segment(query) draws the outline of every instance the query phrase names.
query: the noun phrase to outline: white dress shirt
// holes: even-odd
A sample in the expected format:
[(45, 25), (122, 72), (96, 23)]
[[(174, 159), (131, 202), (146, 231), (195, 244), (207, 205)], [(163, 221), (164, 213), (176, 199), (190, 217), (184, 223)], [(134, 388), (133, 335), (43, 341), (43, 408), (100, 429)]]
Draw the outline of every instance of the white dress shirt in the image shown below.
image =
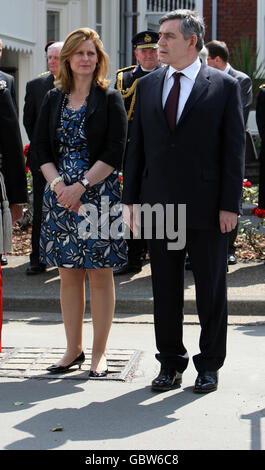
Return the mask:
[(225, 69), (222, 71), (228, 74), (231, 67), (231, 66), (228, 62), (227, 65)]
[(196, 79), (201, 67), (201, 63), (198, 57), (194, 62), (183, 70), (179, 71), (170, 66), (166, 74), (163, 87), (162, 100), (163, 109), (165, 106), (165, 104), (170, 91), (174, 83), (173, 73), (180, 72), (184, 75), (180, 77), (180, 92), (177, 117), (177, 122), (178, 122), (187, 100), (190, 94)]

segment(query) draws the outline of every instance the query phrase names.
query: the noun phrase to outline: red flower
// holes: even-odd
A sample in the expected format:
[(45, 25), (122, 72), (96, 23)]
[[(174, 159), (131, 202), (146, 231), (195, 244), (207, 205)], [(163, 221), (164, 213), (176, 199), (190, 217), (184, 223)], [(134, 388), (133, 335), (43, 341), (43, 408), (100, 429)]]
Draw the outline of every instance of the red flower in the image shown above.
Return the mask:
[(246, 187), (251, 187), (252, 185), (253, 184), (249, 181), (247, 180), (243, 182), (243, 186)]
[(28, 155), (29, 144), (28, 143), (25, 147), (24, 145), (24, 156), (27, 157)]
[(28, 145), (24, 146), (24, 155), (25, 159), (26, 173), (28, 173), (30, 169), (27, 165), (27, 160), (29, 147), (29, 143)]
[(122, 184), (123, 179), (122, 175), (119, 175), (119, 179)]
[(265, 210), (263, 210), (257, 207), (254, 207), (252, 210), (252, 215), (254, 215), (258, 217), (259, 218), (265, 218)]

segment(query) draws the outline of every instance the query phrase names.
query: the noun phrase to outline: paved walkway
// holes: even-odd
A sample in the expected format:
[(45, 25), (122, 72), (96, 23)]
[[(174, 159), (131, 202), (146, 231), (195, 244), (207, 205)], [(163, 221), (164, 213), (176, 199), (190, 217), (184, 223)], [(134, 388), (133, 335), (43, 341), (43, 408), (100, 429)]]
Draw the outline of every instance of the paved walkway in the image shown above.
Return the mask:
[[(47, 450), (84, 450), (88, 456), (101, 451), (128, 450), (132, 455), (134, 450), (167, 450), (175, 453), (179, 450), (265, 450), (265, 371), (264, 367), (265, 347), (265, 266), (263, 262), (248, 262), (231, 266), (228, 275), (229, 317), (227, 359), (220, 373), (219, 390), (209, 395), (195, 395), (192, 391), (196, 375), (191, 356), (197, 353), (200, 329), (195, 311), (194, 286), (192, 272), (186, 272), (185, 291), (185, 314), (184, 341), (191, 358), (180, 388), (160, 394), (151, 393), (150, 384), (160, 368), (154, 357), (156, 351), (154, 337), (152, 313), (152, 295), (149, 264), (145, 265), (140, 275), (116, 277), (117, 310), (108, 345), (108, 351), (132, 350), (139, 353), (137, 362), (125, 381), (111, 380), (89, 380), (84, 377), (44, 378), (5, 377), (0, 363), (0, 386), (1, 390), (0, 411), (4, 425), (0, 426), (0, 448), (6, 450)], [(28, 257), (9, 257), (9, 265), (3, 269), (4, 304), (3, 347), (2, 360), (7, 350), (14, 348), (65, 348), (64, 332), (59, 307), (59, 280), (56, 269), (50, 269), (42, 275), (30, 277), (24, 273), (28, 264)], [(87, 312), (84, 328), (84, 348), (87, 352), (92, 343), (91, 320)], [(54, 427), (62, 430), (53, 432)], [(87, 373), (85, 369), (79, 374)]]
[[(25, 272), (29, 261), (27, 256), (9, 256), (7, 266), (2, 269), (3, 277), (3, 301), (4, 311), (12, 319), (27, 317), (33, 313), (39, 318), (48, 319), (57, 316), (60, 320), (59, 287), (59, 277), (57, 268), (49, 268), (45, 273), (34, 276), (27, 276)], [(229, 311), (230, 319), (235, 316), (240, 324), (242, 317), (256, 316), (265, 318), (265, 266), (264, 261), (241, 262), (230, 267), (227, 277), (228, 287)], [(153, 302), (150, 269), (150, 264), (146, 263), (141, 273), (134, 275), (126, 275), (115, 277), (116, 295), (116, 313), (121, 315), (124, 320), (132, 320), (145, 321), (150, 317), (152, 322)], [(192, 271), (186, 271), (185, 282), (185, 313), (187, 321), (196, 321), (195, 289)], [(87, 298), (89, 298), (88, 285), (87, 287)]]
[[(226, 362), (220, 372), (219, 387), (217, 391), (207, 395), (195, 395), (192, 390), (197, 375), (191, 359), (183, 377), (183, 382), (180, 388), (164, 393), (156, 394), (150, 390), (150, 384), (160, 368), (154, 357), (155, 347), (152, 323), (113, 323), (108, 348), (131, 349), (139, 350), (141, 355), (133, 375), (126, 382), (117, 381), (65, 379), (6, 378), (0, 376), (0, 386), (1, 392), (0, 409), (2, 424), (0, 428), (0, 448), (6, 450), (83, 450), (88, 455), (102, 451), (123, 450), (153, 450), (155, 454), (162, 450), (168, 450), (176, 454), (178, 450), (265, 450), (265, 372), (264, 368), (265, 346), (265, 324), (228, 326), (228, 349)], [(6, 347), (64, 347), (64, 333), (62, 324), (58, 322), (29, 321), (9, 321), (4, 323), (3, 339)], [(198, 353), (199, 325), (184, 325), (185, 344), (191, 356)], [(91, 347), (92, 335), (90, 324), (84, 324), (84, 348)], [(50, 431), (58, 427), (63, 429), (57, 432)]]

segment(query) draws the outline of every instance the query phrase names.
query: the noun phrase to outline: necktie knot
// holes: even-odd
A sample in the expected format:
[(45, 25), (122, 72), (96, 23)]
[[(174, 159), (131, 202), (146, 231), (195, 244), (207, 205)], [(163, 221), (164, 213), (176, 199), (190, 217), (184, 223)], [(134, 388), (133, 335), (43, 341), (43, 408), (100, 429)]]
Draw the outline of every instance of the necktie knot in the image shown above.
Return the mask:
[(177, 80), (178, 83), (180, 79), (180, 77), (184, 74), (180, 72), (179, 72), (174, 72), (173, 74), (175, 84)]

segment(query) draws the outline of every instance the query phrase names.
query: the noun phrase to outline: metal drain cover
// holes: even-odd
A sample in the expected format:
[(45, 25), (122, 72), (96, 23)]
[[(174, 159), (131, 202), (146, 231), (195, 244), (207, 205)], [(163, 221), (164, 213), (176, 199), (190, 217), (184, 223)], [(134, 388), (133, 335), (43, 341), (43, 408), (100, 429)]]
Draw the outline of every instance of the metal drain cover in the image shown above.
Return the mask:
[(11, 348), (2, 348), (0, 355), (0, 377), (51, 379), (55, 379), (96, 380), (112, 380), (125, 381), (132, 377), (141, 353), (142, 352), (136, 350), (110, 349), (107, 352), (107, 358), (109, 374), (105, 377), (101, 378), (91, 378), (87, 376), (90, 369), (91, 357), (91, 349), (85, 349), (86, 360), (79, 371), (78, 367), (70, 369), (69, 372), (61, 374), (51, 374), (45, 370), (48, 366), (59, 361), (66, 349), (60, 348), (35, 348), (31, 347), (21, 348)]

